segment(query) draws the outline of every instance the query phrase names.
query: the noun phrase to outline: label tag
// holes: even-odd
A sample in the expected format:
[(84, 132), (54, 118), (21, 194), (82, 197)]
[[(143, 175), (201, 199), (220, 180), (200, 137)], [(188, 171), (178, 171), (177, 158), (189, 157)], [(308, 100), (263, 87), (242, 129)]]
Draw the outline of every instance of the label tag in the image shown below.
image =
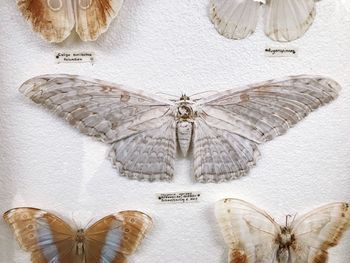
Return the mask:
[(89, 63), (93, 64), (95, 60), (95, 52), (82, 52), (70, 51), (66, 51), (64, 52), (55, 52), (55, 61), (57, 64), (62, 63)]
[(264, 52), (266, 57), (297, 57), (298, 55), (298, 49), (294, 47), (266, 47)]
[(192, 203), (199, 202), (201, 199), (201, 193), (199, 192), (174, 192), (172, 193), (157, 193), (156, 196), (159, 203)]

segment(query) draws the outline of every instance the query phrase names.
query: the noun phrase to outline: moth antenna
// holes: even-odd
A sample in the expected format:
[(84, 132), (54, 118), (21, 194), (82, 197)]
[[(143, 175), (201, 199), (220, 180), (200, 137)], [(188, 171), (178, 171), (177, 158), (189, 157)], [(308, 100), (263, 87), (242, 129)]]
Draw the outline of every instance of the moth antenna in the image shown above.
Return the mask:
[(292, 220), (291, 225), (293, 225), (295, 221), (297, 214), (298, 213), (295, 213)]
[(93, 218), (89, 218), (91, 219), (87, 222), (87, 225), (86, 223), (83, 229), (87, 229), (89, 225), (93, 222)]
[(287, 215), (286, 216), (286, 227), (288, 227), (288, 218), (291, 218), (293, 216), (289, 214)]

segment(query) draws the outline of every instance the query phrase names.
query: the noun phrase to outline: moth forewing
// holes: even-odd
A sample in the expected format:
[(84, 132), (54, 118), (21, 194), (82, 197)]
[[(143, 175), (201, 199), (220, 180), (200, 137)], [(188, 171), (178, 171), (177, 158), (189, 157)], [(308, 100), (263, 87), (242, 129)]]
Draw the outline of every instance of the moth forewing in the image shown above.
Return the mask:
[[(308, 251), (308, 255), (316, 262), (327, 262), (321, 260), (326, 260), (328, 257), (328, 249), (337, 245), (344, 234), (350, 227), (350, 214), (349, 203), (331, 203), (311, 211), (298, 219), (295, 222), (292, 226), (297, 244), (297, 248), (302, 246), (307, 247), (314, 247), (315, 249)], [(294, 251), (298, 256), (298, 250)]]

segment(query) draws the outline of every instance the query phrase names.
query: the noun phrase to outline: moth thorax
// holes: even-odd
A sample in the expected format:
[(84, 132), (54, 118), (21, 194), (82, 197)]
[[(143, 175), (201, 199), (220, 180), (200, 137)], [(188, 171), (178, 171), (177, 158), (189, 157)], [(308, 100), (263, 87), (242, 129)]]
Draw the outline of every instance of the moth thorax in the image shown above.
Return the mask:
[(178, 108), (177, 118), (180, 120), (188, 120), (193, 119), (193, 111), (192, 107), (191, 107), (186, 103), (181, 103)]
[(290, 232), (292, 232), (290, 228), (286, 227), (282, 227), (284, 228), (281, 228), (281, 233), (278, 235), (277, 242), (279, 246), (279, 248), (277, 252), (277, 258), (279, 263), (285, 263), (289, 262), (290, 254), (290, 248), (293, 244), (295, 240), (294, 235)]
[(82, 229), (78, 229), (76, 235), (75, 239), (76, 245), (76, 254), (79, 255), (83, 255), (84, 251), (84, 241), (85, 239), (84, 234), (84, 230)]
[(192, 122), (188, 121), (178, 121), (177, 124), (177, 137), (179, 145), (181, 151), (184, 156), (187, 156), (188, 151), (190, 146), (192, 134)]

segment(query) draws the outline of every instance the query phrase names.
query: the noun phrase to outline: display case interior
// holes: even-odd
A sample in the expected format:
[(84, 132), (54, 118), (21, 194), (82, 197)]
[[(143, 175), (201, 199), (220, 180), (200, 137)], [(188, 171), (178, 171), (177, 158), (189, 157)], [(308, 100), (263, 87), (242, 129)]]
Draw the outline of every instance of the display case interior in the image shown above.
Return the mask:
[[(303, 214), (331, 202), (350, 202), (350, 136), (350, 29), (350, 3), (339, 0), (323, 0), (317, 2), (317, 16), (312, 25), (302, 37), (290, 43), (276, 43), (265, 36), (263, 17), (259, 18), (255, 33), (238, 42), (219, 35), (209, 19), (209, 1), (159, 1), (126, 0), (106, 32), (95, 41), (83, 42), (74, 31), (63, 43), (55, 44), (45, 41), (31, 29), (19, 11), (15, 1), (3, 1), (0, 11), (2, 22), (0, 38), (0, 201), (0, 214), (14, 207), (37, 207), (85, 224), (90, 220), (94, 222), (108, 214), (125, 210), (139, 210), (151, 216), (155, 225), (135, 254), (127, 258), (133, 263), (159, 263), (168, 262), (201, 263), (227, 262), (227, 249), (214, 213), (214, 202), (229, 197), (246, 200), (276, 216), (276, 221), (283, 223), (287, 214)], [(303, 74), (324, 76), (336, 80), (342, 88), (338, 98), (308, 116), (285, 134), (259, 146), (262, 157), (246, 177), (231, 182), (200, 184), (193, 177), (192, 151), (187, 158), (176, 156), (173, 182), (140, 182), (119, 176), (107, 157), (108, 145), (84, 135), (44, 108), (36, 105), (20, 93), (19, 88), (26, 80), (40, 75), (61, 73), (85, 76), (125, 85), (151, 93), (178, 99), (184, 93), (189, 96), (206, 91), (218, 92), (268, 80)], [(30, 255), (20, 249), (8, 225), (0, 220), (0, 262), (13, 263), (30, 262)], [(179, 191), (200, 191), (202, 199), (199, 203), (160, 204), (155, 194)], [(72, 52), (95, 52), (95, 63), (55, 63), (55, 52)], [(346, 263), (350, 257), (350, 233), (346, 232), (338, 246), (329, 250), (329, 263)], [(294, 49), (298, 54), (294, 57), (266, 57), (265, 50), (269, 48)]]

